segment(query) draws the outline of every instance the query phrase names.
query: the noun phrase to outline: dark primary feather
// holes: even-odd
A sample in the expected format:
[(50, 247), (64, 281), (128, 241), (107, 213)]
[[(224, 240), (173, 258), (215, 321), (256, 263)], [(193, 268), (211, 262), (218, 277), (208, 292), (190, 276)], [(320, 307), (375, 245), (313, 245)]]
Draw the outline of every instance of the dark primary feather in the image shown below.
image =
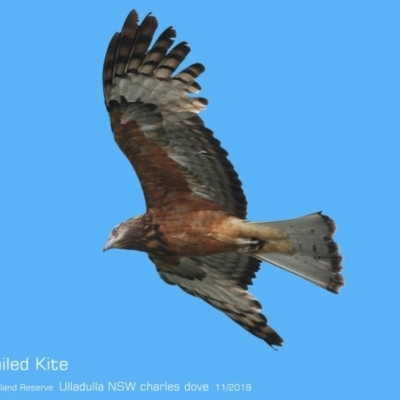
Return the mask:
[(243, 219), (246, 215), (246, 200), (239, 178), (220, 143), (197, 114), (203, 109), (206, 103), (205, 99), (187, 96), (188, 93), (195, 93), (201, 88), (194, 80), (205, 70), (201, 64), (196, 63), (173, 75), (190, 50), (186, 43), (182, 42), (170, 49), (176, 32), (169, 27), (158, 37), (153, 46), (149, 48), (151, 40), (157, 27), (157, 21), (150, 13), (139, 26), (137, 12), (132, 11), (128, 16), (121, 32), (114, 35), (108, 48), (104, 64), (103, 78), (105, 101), (111, 119), (115, 140), (135, 169), (143, 189), (148, 209), (157, 208), (190, 209), (221, 209)]

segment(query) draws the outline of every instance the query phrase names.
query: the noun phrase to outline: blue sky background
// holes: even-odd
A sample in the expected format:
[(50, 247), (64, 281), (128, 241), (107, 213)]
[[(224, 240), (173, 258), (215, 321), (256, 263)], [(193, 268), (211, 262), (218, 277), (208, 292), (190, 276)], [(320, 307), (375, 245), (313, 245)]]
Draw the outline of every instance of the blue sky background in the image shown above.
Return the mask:
[[(0, 217), (0, 358), (49, 357), (70, 362), (67, 372), (0, 372), (0, 384), (28, 383), (58, 386), (58, 382), (127, 381), (183, 384), (190, 382), (211, 385), (210, 393), (136, 393), (137, 398), (216, 398), (216, 383), (251, 383), (251, 393), (217, 394), (222, 399), (271, 399), (398, 398), (399, 360), (399, 169), (399, 11), (399, 1), (255, 1), (228, 3), (204, 0), (195, 4), (181, 0), (68, 2), (34, 1), (1, 2), (0, 9), (1, 86), (0, 185), (1, 200)], [(114, 142), (102, 98), (101, 71), (104, 54), (112, 34), (120, 28), (130, 8), (136, 8), (142, 18), (151, 10), (159, 20), (160, 30), (172, 24), (178, 30), (178, 40), (187, 40), (193, 49), (185, 64), (200, 61), (208, 68), (199, 81), (210, 104), (201, 116), (222, 142), (241, 177), (249, 203), (249, 220), (270, 220), (292, 218), (321, 210), (334, 218), (339, 228), (336, 237), (344, 257), (346, 285), (338, 297), (265, 263), (250, 291), (258, 297), (270, 322), (285, 340), (285, 346), (276, 352), (205, 303), (161, 281), (146, 254), (124, 251), (101, 252), (112, 226), (146, 210), (138, 180)], [(131, 399), (133, 393), (0, 393), (0, 399)]]

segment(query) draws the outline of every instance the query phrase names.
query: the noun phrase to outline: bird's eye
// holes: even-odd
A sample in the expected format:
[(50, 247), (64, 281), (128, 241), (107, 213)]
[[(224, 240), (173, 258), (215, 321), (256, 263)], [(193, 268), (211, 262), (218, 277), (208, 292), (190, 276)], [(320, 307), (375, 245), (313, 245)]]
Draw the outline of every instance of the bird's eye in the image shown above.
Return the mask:
[(117, 230), (115, 227), (112, 231), (112, 233), (115, 237), (117, 234)]

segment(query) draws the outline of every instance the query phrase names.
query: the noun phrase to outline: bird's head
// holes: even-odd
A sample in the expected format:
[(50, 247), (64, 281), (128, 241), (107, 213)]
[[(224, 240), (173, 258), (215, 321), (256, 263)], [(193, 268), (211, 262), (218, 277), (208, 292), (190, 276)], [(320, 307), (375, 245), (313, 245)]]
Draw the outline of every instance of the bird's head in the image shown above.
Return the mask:
[(103, 249), (103, 252), (113, 248), (120, 249), (132, 249), (141, 250), (140, 241), (142, 237), (142, 225), (140, 217), (136, 217), (128, 220), (119, 224), (113, 228), (111, 232)]
[(126, 226), (124, 226), (124, 222), (119, 224), (113, 228), (109, 235), (106, 243), (102, 251), (106, 251), (113, 248), (121, 248), (121, 243), (123, 238), (126, 231)]

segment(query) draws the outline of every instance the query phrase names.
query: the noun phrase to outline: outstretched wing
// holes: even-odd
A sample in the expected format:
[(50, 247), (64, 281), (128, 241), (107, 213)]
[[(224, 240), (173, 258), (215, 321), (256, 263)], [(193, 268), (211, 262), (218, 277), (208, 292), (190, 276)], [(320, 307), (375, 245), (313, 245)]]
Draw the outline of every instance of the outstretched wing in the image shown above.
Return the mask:
[(115, 140), (136, 171), (143, 189), (148, 209), (160, 209), (178, 211), (205, 209), (220, 209), (242, 218), (245, 217), (247, 203), (237, 174), (227, 157), (227, 152), (221, 148), (219, 140), (215, 139), (211, 130), (207, 129), (198, 114), (208, 103), (205, 99), (188, 95), (200, 91), (200, 86), (194, 81), (204, 70), (203, 66), (197, 63), (186, 68), (176, 75), (172, 75), (191, 49), (183, 41), (170, 50), (176, 32), (170, 27), (166, 29), (149, 49), (151, 41), (157, 27), (157, 21), (154, 16), (148, 14), (139, 26), (137, 12), (132, 11), (128, 16), (120, 33), (116, 33), (109, 44), (104, 63), (103, 80), (105, 101), (110, 117)]
[(244, 328), (270, 345), (282, 345), (283, 341), (280, 337), (267, 323), (267, 319), (261, 312), (261, 304), (247, 291), (248, 285), (252, 285), (252, 279), (259, 268), (261, 262), (245, 254), (229, 253), (199, 257), (161, 257), (149, 256), (155, 264), (160, 275), (166, 283), (177, 285), (188, 293), (204, 300), (227, 315)]

